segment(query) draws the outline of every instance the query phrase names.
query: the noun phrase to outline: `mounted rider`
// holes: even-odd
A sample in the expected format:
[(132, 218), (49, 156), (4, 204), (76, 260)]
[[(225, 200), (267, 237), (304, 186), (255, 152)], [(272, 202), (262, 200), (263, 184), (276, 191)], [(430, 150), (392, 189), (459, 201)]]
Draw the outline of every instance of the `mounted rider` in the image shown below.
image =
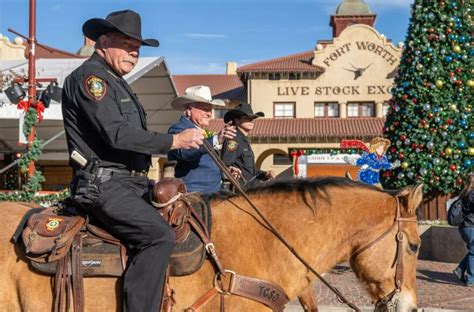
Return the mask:
[[(141, 33), (141, 18), (136, 12), (129, 10), (111, 12), (105, 19), (95, 17), (85, 22), (82, 29), (85, 36), (96, 41), (94, 54), (66, 78), (62, 98), (62, 110), (69, 152), (76, 152), (88, 159), (87, 172), (76, 163), (70, 162), (76, 172), (71, 188), (72, 198), (84, 207), (88, 215), (102, 223), (104, 228), (126, 245), (129, 251), (129, 261), (123, 277), (124, 301), (124, 311), (158, 311), (160, 307), (163, 283), (170, 256), (175, 244), (175, 235), (169, 226), (149, 202), (144, 199), (149, 190), (149, 181), (147, 176), (152, 154), (164, 154), (173, 149), (197, 148), (202, 144), (203, 132), (197, 129), (188, 129), (176, 135), (157, 133), (147, 130), (145, 110), (123, 76), (131, 72), (138, 62), (139, 50), (141, 46), (157, 47), (160, 43), (154, 39), (143, 39)], [(90, 174), (94, 175), (94, 179), (87, 179)]]

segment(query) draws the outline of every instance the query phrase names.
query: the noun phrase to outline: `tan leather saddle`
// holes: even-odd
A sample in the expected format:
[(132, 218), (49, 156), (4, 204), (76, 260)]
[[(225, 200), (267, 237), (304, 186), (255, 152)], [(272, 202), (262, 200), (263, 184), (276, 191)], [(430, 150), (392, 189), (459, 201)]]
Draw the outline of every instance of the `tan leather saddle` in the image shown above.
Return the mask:
[[(82, 277), (99, 276), (121, 276), (126, 265), (126, 249), (119, 240), (83, 215), (79, 214), (71, 214), (70, 203), (62, 203), (57, 206), (43, 209), (39, 212), (33, 211), (25, 216), (17, 231), (22, 230), (21, 236), (24, 247), (24, 254), (30, 261), (31, 266), (37, 271), (44, 274), (55, 275), (54, 294), (55, 298), (54, 311), (66, 310), (70, 307), (69, 288), (73, 295), (74, 311), (83, 311), (83, 300)], [(210, 227), (210, 211), (199, 196), (191, 194), (186, 194), (186, 189), (183, 181), (175, 178), (165, 178), (155, 184), (152, 194), (151, 202), (175, 231), (177, 239), (177, 245), (170, 260), (170, 272), (172, 276), (178, 276), (190, 274), (198, 270), (204, 261), (206, 252), (203, 242), (208, 243)], [(14, 241), (18, 240), (19, 235), (15, 234)]]

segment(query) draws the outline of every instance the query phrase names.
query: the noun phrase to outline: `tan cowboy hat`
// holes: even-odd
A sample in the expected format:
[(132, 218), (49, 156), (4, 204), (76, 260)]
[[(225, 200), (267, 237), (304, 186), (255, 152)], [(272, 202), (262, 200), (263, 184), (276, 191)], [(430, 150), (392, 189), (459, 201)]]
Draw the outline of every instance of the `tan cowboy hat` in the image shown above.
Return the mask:
[(195, 102), (206, 103), (216, 106), (225, 106), (225, 101), (218, 99), (212, 99), (210, 88), (206, 86), (198, 85), (200, 86), (194, 86), (190, 87), (185, 90), (185, 94), (174, 99), (170, 104), (172, 108), (182, 110), (186, 109), (187, 105)]
[(83, 34), (87, 37), (95, 41), (102, 35), (111, 32), (119, 32), (129, 37), (139, 40), (143, 45), (148, 46), (157, 47), (159, 44), (158, 40), (154, 39), (143, 39), (141, 33), (141, 19), (139, 14), (131, 10), (124, 10), (110, 13), (105, 19), (97, 18), (90, 19), (83, 24)]

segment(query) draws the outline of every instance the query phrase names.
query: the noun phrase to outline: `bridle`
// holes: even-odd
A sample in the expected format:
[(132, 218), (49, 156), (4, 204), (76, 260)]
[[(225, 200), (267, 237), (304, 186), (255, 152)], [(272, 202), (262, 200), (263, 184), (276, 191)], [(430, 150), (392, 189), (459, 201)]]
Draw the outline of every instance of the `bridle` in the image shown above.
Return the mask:
[(398, 230), (395, 236), (397, 244), (397, 248), (395, 262), (396, 267), (394, 280), (395, 286), (394, 290), (389, 293), (385, 296), (377, 301), (375, 305), (375, 311), (385, 308), (383, 311), (395, 311), (396, 304), (395, 299), (395, 295), (401, 292), (401, 288), (404, 280), (403, 263), (403, 241), (405, 235), (403, 231), (403, 222), (417, 222), (416, 216), (406, 218), (402, 218), (401, 214), (399, 197), (395, 196), (397, 204), (396, 216), (391, 227), (383, 233), (377, 238), (371, 242), (356, 250), (350, 257), (351, 262), (359, 255), (372, 247), (382, 240), (386, 236), (395, 228)]

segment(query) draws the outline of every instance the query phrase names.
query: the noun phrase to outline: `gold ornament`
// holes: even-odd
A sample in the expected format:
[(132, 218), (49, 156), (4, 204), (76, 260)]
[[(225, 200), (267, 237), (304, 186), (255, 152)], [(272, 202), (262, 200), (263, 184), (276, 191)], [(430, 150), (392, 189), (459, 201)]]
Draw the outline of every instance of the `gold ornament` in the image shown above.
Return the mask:
[(467, 84), (467, 86), (472, 88), (473, 86), (474, 88), (474, 80), (468, 80), (466, 84)]
[(441, 80), (436, 80), (436, 81), (435, 83), (438, 88), (442, 88), (444, 86), (444, 82)]
[(409, 165), (408, 162), (405, 161), (401, 163), (401, 166), (403, 169), (407, 169)]
[(453, 48), (453, 51), (457, 53), (460, 53), (461, 51), (461, 47), (459, 45), (455, 45)]
[(452, 155), (453, 152), (451, 148), (447, 147), (445, 150), (446, 155)]
[(457, 105), (455, 104), (450, 104), (449, 107), (452, 111), (457, 111)]
[(474, 156), (474, 147), (469, 147), (468, 150), (468, 155), (470, 156)]

